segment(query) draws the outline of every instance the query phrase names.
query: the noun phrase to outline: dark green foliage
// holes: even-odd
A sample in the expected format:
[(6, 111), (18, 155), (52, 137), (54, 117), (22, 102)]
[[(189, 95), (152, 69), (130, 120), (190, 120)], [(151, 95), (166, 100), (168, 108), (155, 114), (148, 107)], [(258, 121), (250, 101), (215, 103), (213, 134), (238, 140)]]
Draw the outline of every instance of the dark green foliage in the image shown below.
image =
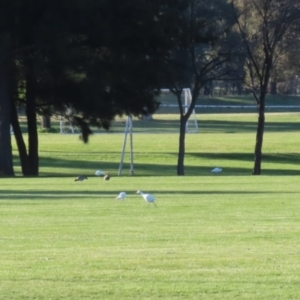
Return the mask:
[[(32, 49), (26, 53), (22, 52), (19, 56), (20, 74), (28, 68), (29, 59), (36, 76), (37, 109), (42, 113), (54, 113), (58, 111), (63, 112), (66, 106), (73, 108), (73, 120), (82, 130), (83, 137), (87, 134), (86, 126), (96, 126), (108, 129), (111, 121), (116, 115), (129, 114), (137, 115), (153, 113), (157, 108), (159, 103), (154, 99), (160, 87), (164, 67), (163, 63), (173, 43), (167, 36), (172, 26), (166, 26), (170, 20), (174, 21), (175, 16), (173, 12), (166, 15), (165, 8), (167, 2), (161, 4), (138, 0), (126, 1), (115, 0), (98, 2), (92, 1), (76, 1), (71, 4), (67, 1), (38, 4), (33, 11), (27, 7), (24, 14), (35, 20), (26, 24), (26, 29), (21, 29), (19, 43)], [(87, 140), (87, 135), (83, 140)]]

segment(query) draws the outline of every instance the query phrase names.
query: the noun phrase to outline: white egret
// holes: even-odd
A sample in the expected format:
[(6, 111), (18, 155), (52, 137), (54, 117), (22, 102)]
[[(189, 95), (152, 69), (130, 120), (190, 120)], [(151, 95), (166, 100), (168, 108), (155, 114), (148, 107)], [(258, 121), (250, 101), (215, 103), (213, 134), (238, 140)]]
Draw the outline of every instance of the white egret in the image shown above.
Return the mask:
[(83, 181), (88, 179), (87, 176), (81, 175), (80, 175), (73, 181)]
[(144, 193), (140, 191), (137, 191), (136, 193), (141, 195), (148, 204), (148, 206), (151, 202), (152, 203), (156, 206), (155, 201), (156, 200), (154, 196), (150, 194)]
[(99, 170), (98, 169), (95, 173), (96, 176), (104, 176), (105, 174), (103, 171)]
[(212, 171), (210, 171), (214, 174), (217, 174), (221, 172), (222, 172), (222, 168), (221, 168), (215, 167), (217, 168), (212, 169)]
[(116, 198), (115, 200), (125, 200), (126, 198), (126, 192), (121, 192)]

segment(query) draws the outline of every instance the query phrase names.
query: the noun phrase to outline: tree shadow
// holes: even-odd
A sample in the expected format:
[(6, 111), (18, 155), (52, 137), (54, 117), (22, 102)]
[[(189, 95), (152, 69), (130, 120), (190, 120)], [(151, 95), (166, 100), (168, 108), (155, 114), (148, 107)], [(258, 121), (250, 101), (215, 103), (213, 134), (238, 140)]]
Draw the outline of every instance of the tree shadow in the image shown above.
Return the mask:
[[(255, 133), (257, 129), (257, 122), (255, 119), (253, 122), (249, 121), (245, 122), (246, 121), (236, 121), (232, 120), (232, 121), (219, 120), (216, 118), (215, 120), (211, 120), (199, 121), (200, 132), (211, 133), (209, 132), (220, 133), (234, 133), (251, 132)], [(290, 122), (270, 122), (266, 121), (265, 126), (265, 133), (272, 132), (295, 132), (300, 131), (300, 123)]]
[[(253, 153), (207, 153), (187, 152), (185, 158), (186, 163), (185, 168), (185, 176), (246, 176), (251, 175), (252, 171), (251, 167), (232, 167), (228, 166), (228, 161), (237, 162), (241, 162), (249, 164), (253, 162)], [(119, 162), (115, 161), (101, 161), (101, 157), (99, 160), (72, 159), (72, 155), (68, 154), (67, 159), (51, 157), (40, 157), (40, 176), (45, 177), (75, 177), (79, 175), (84, 175), (92, 177), (95, 176), (95, 171), (99, 169), (105, 172), (109, 172), (113, 176), (117, 176), (119, 168)], [(289, 175), (290, 176), (300, 176), (300, 157), (298, 153), (269, 153), (263, 155), (262, 175), (275, 176)], [(159, 156), (169, 156), (174, 161), (173, 165), (161, 163), (145, 162), (139, 162), (139, 160), (147, 161), (147, 153), (141, 152), (135, 152), (134, 172), (134, 176), (177, 176), (177, 153), (171, 152), (161, 152), (155, 153)], [(130, 176), (130, 164), (125, 162), (123, 165), (122, 176)], [(279, 165), (292, 166), (292, 168), (276, 169), (263, 166), (271, 163)], [(211, 174), (211, 171), (214, 167), (220, 167), (224, 170), (218, 175)], [(14, 158), (14, 167), (20, 167), (20, 163), (16, 155)], [(88, 158), (91, 152), (80, 153)], [(119, 156), (119, 153), (108, 152), (109, 154)], [(212, 166), (207, 166), (207, 161), (211, 162)], [(193, 161), (193, 166), (189, 161)], [(56, 152), (61, 154), (61, 151)], [(205, 160), (205, 166), (203, 163)]]
[[(201, 113), (197, 113), (197, 116), (199, 129), (198, 133), (236, 133), (251, 132), (255, 133), (257, 129), (257, 121), (255, 116), (253, 117), (253, 121), (235, 120), (233, 116), (233, 120), (220, 120), (219, 116), (214, 116), (210, 119), (201, 120)], [(134, 134), (142, 133), (159, 134), (168, 134), (175, 133), (179, 134), (179, 128), (180, 124), (179, 120), (169, 119), (156, 119), (154, 114), (154, 120), (133, 120), (133, 130)], [(265, 132), (293, 132), (300, 131), (300, 123), (296, 122), (274, 122), (266, 120), (265, 125)], [(124, 120), (117, 120), (113, 122), (109, 131), (97, 128), (92, 128), (94, 134), (124, 134), (125, 124)], [(57, 122), (53, 122), (53, 127), (59, 132), (59, 125)], [(27, 134), (27, 129), (25, 125), (22, 125), (22, 132)], [(38, 133), (41, 134), (46, 134), (50, 135), (59, 133)], [(190, 127), (192, 132), (193, 127), (193, 123)], [(74, 133), (74, 135), (79, 135), (79, 133)], [(229, 112), (234, 113), (234, 110)]]
[[(84, 198), (90, 198), (90, 200), (102, 201), (104, 199), (111, 198), (113, 201), (119, 193), (115, 191), (98, 191), (82, 190), (78, 191), (70, 190), (37, 190), (39, 191), (31, 190), (32, 191), (24, 190), (17, 190), (19, 191), (4, 189), (6, 190), (1, 190), (1, 196), (0, 201), (15, 200), (23, 201), (24, 200), (40, 201), (44, 200), (63, 201), (76, 201)], [(281, 191), (258, 191), (254, 190), (248, 191), (226, 190), (210, 191), (212, 190), (195, 190), (191, 191), (173, 190), (172, 191), (155, 189), (151, 189), (151, 193), (155, 195), (200, 195), (230, 195), (269, 194), (296, 194), (300, 192), (289, 191), (291, 192)], [(127, 190), (127, 200), (132, 199), (140, 199), (140, 196), (136, 194), (135, 190), (131, 191)], [(18, 205), (26, 205), (28, 204), (20, 202)], [(85, 193), (85, 196), (81, 195)]]

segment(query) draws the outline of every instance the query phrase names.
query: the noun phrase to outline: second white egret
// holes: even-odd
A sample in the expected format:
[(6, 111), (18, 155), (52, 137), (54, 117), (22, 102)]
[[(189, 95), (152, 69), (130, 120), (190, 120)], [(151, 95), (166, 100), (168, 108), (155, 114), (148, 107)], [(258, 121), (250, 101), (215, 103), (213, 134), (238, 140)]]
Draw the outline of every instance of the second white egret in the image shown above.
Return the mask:
[(100, 170), (97, 170), (95, 173), (96, 176), (104, 176), (105, 174), (106, 173)]
[(156, 206), (155, 201), (156, 200), (154, 196), (150, 194), (144, 193), (140, 191), (137, 191), (136, 193), (141, 195), (148, 204), (148, 206), (151, 202), (152, 203)]
[(127, 195), (126, 196), (126, 192), (121, 192), (116, 198), (115, 200), (125, 200)]
[(213, 169), (212, 170), (211, 172), (214, 174), (217, 174), (222, 172), (222, 168), (217, 167)]

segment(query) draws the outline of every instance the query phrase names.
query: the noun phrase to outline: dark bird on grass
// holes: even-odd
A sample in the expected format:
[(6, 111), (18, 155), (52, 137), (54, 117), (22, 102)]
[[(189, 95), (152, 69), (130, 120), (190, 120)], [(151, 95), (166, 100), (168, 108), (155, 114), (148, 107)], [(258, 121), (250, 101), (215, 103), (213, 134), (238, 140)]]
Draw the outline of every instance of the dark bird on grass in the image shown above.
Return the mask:
[(106, 181), (110, 180), (110, 176), (109, 173), (106, 173), (103, 179)]
[(79, 175), (74, 181), (83, 181), (89, 179), (87, 177), (83, 175)]

